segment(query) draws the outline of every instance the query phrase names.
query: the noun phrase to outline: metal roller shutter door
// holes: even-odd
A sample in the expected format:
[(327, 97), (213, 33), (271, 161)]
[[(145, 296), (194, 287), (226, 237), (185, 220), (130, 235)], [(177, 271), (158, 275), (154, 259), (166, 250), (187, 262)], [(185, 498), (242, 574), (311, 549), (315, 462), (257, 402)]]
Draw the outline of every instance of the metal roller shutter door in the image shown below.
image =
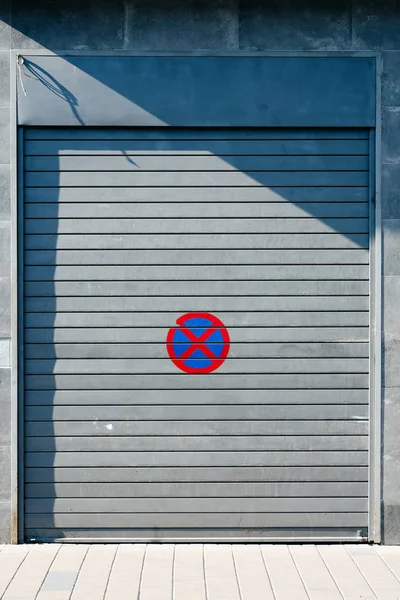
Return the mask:
[[(25, 459), (25, 539), (111, 538), (171, 540), (295, 539), (344, 540), (365, 538), (368, 524), (369, 250), (369, 133), (363, 130), (70, 129), (25, 129), (24, 149)], [(217, 371), (206, 376), (181, 373), (167, 357), (165, 335), (182, 313), (205, 311), (215, 313), (229, 329), (232, 344), (229, 357)]]

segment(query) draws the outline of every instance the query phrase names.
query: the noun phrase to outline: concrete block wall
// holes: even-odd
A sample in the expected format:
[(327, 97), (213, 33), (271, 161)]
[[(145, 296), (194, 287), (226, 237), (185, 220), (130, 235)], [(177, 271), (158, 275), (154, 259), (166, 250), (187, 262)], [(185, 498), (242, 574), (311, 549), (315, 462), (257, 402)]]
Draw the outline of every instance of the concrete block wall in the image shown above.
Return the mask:
[[(383, 433), (383, 541), (387, 544), (400, 543), (400, 447), (398, 431), (400, 427), (400, 314), (398, 309), (400, 286), (400, 5), (394, 0), (34, 0), (0, 0), (0, 338), (10, 338), (10, 268), (9, 263), (10, 229), (9, 81), (10, 63), (10, 49), (30, 49), (34, 48), (86, 50), (184, 51), (203, 50), (226, 51), (277, 51), (376, 50), (383, 52), (384, 72), (382, 95), (383, 101), (383, 150), (382, 163), (384, 256), (383, 260), (384, 318), (383, 350), (384, 354), (383, 381), (384, 424)], [(11, 516), (10, 493), (10, 369), (2, 368), (0, 372), (0, 542), (9, 542)]]

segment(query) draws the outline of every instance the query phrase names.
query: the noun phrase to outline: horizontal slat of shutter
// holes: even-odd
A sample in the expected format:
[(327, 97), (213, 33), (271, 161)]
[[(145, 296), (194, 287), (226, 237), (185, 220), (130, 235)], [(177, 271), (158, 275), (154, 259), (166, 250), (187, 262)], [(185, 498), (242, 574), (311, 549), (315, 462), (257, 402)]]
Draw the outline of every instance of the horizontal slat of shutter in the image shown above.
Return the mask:
[(200, 376), (192, 375), (182, 376), (178, 372), (173, 375), (128, 375), (124, 374), (116, 375), (109, 374), (85, 375), (81, 374), (77, 375), (62, 374), (50, 375), (26, 375), (25, 379), (26, 389), (107, 389), (111, 390), (120, 389), (218, 389), (283, 389), (356, 388), (368, 388), (369, 378), (367, 374), (299, 374), (295, 375), (279, 374), (231, 374), (215, 373), (211, 376), (205, 375)]
[(282, 482), (315, 482), (319, 481), (328, 482), (368, 482), (368, 468), (361, 466), (320, 467), (306, 466), (283, 469), (279, 467), (206, 467), (191, 467), (172, 467), (132, 468), (88, 468), (65, 467), (57, 468), (26, 468), (26, 482), (80, 482), (87, 483), (94, 482), (98, 483), (125, 482), (213, 482), (263, 482), (267, 481)]
[(192, 172), (211, 171), (296, 171), (300, 170), (311, 171), (367, 171), (369, 166), (368, 155), (333, 156), (315, 155), (292, 156), (288, 155), (279, 156), (247, 155), (240, 156), (194, 155), (166, 156), (161, 153), (155, 154), (141, 155), (139, 150), (131, 161), (125, 155), (104, 156), (51, 156), (27, 157), (25, 165), (27, 172), (76, 171), (116, 171), (120, 172), (129, 171), (188, 171)]
[[(286, 374), (303, 373), (307, 374), (332, 373), (343, 374), (369, 373), (369, 360), (360, 358), (300, 359), (281, 359), (277, 358), (267, 359), (258, 359), (254, 358), (240, 359), (234, 358), (227, 358), (219, 373), (224, 374), (247, 374), (251, 373), (260, 374)], [(50, 374), (73, 374), (78, 372), (82, 374), (152, 374), (174, 374), (176, 369), (169, 359), (165, 358), (159, 359), (88, 359), (84, 360), (74, 359), (66, 359), (50, 360), (40, 359), (34, 360), (28, 359), (25, 364), (25, 371), (27, 375)]]
[[(308, 312), (271, 312), (220, 312), (219, 316), (230, 328), (239, 327), (328, 327), (368, 327), (368, 312), (344, 311), (337, 313), (333, 311)], [(149, 312), (115, 313), (57, 313), (50, 312), (46, 313), (27, 313), (25, 318), (27, 327), (47, 328), (100, 327), (114, 328), (123, 327), (167, 327), (175, 325), (178, 314)]]
[[(241, 390), (230, 391), (219, 390), (215, 391), (211, 390), (206, 396), (201, 390), (176, 390), (160, 395), (157, 390), (131, 390), (127, 391), (115, 390), (113, 396), (116, 405), (152, 405), (175, 404), (192, 405), (225, 404), (229, 405), (254, 404), (315, 404), (319, 405), (342, 404), (368, 404), (368, 391), (357, 389), (336, 390), (253, 390), (251, 395)], [(25, 396), (26, 405), (49, 405), (53, 406), (62, 405), (93, 405), (100, 406), (109, 404), (109, 393), (103, 390), (91, 391), (74, 391), (60, 390), (55, 392), (42, 390), (43, 391), (26, 391)]]
[[(367, 311), (369, 306), (369, 299), (365, 296), (286, 296), (277, 297), (271, 296), (229, 296), (227, 297), (203, 297), (202, 301), (205, 312), (222, 311), (275, 311), (282, 312), (319, 311)], [(165, 298), (161, 297), (142, 297), (60, 297), (55, 298), (47, 297), (27, 297), (25, 303), (25, 312), (30, 313), (99, 312), (156, 312), (165, 310)], [(168, 301), (168, 312), (177, 312), (182, 313), (195, 311), (198, 305), (198, 298), (193, 296), (185, 298), (171, 296)]]
[(75, 406), (73, 411), (67, 406), (26, 406), (26, 421), (33, 421), (122, 421), (174, 421), (174, 422), (195, 420), (208, 421), (231, 420), (249, 420), (253, 421), (276, 420), (334, 420), (349, 419), (360, 420), (368, 418), (368, 405), (352, 405), (348, 404), (328, 405), (248, 405), (244, 406), (230, 405), (203, 405), (199, 406), (194, 405), (160, 406), (94, 406)]
[(165, 235), (154, 234), (150, 236), (137, 235), (133, 233), (123, 234), (117, 236), (108, 234), (98, 235), (91, 233), (90, 235), (58, 234), (25, 235), (25, 249), (50, 249), (54, 251), (58, 249), (95, 249), (99, 250), (114, 249), (208, 249), (288, 249), (364, 249), (368, 248), (368, 234), (352, 233), (345, 236), (332, 232), (315, 234), (310, 233), (304, 234), (294, 233), (289, 235), (273, 234), (266, 236), (262, 233), (244, 234), (230, 234), (218, 235), (206, 233), (200, 234), (177, 235), (171, 234)]
[[(162, 328), (139, 328), (135, 329), (123, 328), (119, 329), (107, 328), (61, 328), (57, 329), (51, 328), (26, 328), (25, 333), (25, 339), (27, 343), (135, 343), (164, 343), (168, 327)], [(332, 327), (264, 328), (238, 328), (230, 330), (231, 343), (275, 343), (279, 342), (290, 343), (321, 342), (327, 343), (334, 342), (368, 342), (368, 335), (369, 331), (367, 327)]]
[(365, 527), (368, 522), (368, 512), (348, 513), (344, 512), (334, 513), (290, 513), (273, 513), (245, 513), (241, 515), (225, 513), (206, 514), (202, 513), (186, 514), (164, 513), (160, 515), (151, 513), (147, 514), (90, 514), (72, 513), (26, 514), (25, 521), (28, 528), (34, 526), (39, 528), (54, 527), (66, 528), (71, 527), (85, 528), (83, 527), (99, 528), (104, 527), (104, 522), (107, 521), (107, 527), (120, 529), (137, 527), (166, 528), (174, 527), (191, 528), (199, 528), (210, 527), (222, 529), (239, 527), (244, 528), (254, 527), (258, 528), (263, 527), (277, 528), (282, 527), (305, 527), (310, 528), (317, 527), (342, 526)]
[[(297, 343), (271, 343), (234, 343), (230, 345), (229, 358), (283, 358), (287, 359), (300, 358), (368, 358), (369, 352), (368, 343), (309, 343), (305, 342)], [(55, 344), (51, 343), (29, 344), (25, 345), (25, 359), (91, 359), (152, 358), (165, 358), (165, 344), (161, 342), (153, 344), (117, 344), (90, 344), (86, 343), (76, 344)]]
[[(199, 451), (203, 450), (214, 451), (310, 451), (348, 450), (363, 451), (365, 447), (365, 436), (325, 436), (209, 436), (205, 437), (197, 436), (155, 436), (129, 437), (116, 436), (107, 438), (107, 448), (109, 452), (136, 451)], [(25, 450), (29, 452), (95, 452), (103, 450), (105, 441), (103, 437), (73, 437), (26, 437)]]
[[(80, 498), (76, 499), (27, 499), (26, 504), (26, 514), (39, 514), (51, 512), (60, 513), (78, 512), (85, 513), (132, 513), (141, 514), (170, 512), (175, 513), (233, 513), (242, 511), (242, 500), (234, 498), (224, 498), (222, 502), (219, 498), (185, 499), (181, 500), (176, 498), (164, 499), (154, 498), (138, 499), (85, 499)], [(269, 512), (284, 513), (293, 511), (298, 513), (305, 512), (321, 513), (332, 512), (367, 512), (367, 500), (363, 498), (309, 498), (305, 499), (279, 498), (248, 498), (247, 503), (248, 512), (261, 513)]]
[(219, 496), (224, 497), (237, 497), (268, 498), (281, 496), (285, 498), (310, 497), (363, 497), (367, 495), (367, 484), (363, 482), (317, 482), (295, 483), (291, 482), (281, 483), (216, 483), (116, 483), (110, 484), (86, 483), (71, 483), (41, 484), (27, 483), (25, 489), (27, 498), (95, 498), (99, 497), (116, 498), (194, 498), (199, 497), (203, 498)]
[(225, 188), (221, 187), (217, 188), (210, 187), (196, 188), (173, 187), (141, 188), (119, 187), (87, 187), (83, 190), (79, 187), (61, 187), (57, 186), (44, 188), (38, 187), (25, 189), (25, 203), (93, 203), (105, 202), (109, 204), (115, 203), (146, 203), (175, 202), (183, 204), (200, 203), (212, 203), (235, 202), (245, 205), (250, 202), (267, 203), (316, 203), (338, 203), (357, 202), (368, 203), (368, 186), (345, 186), (335, 187), (307, 186), (251, 187), (246, 189), (245, 195), (241, 188), (229, 187)]
[(103, 140), (192, 140), (192, 138), (210, 140), (231, 139), (238, 140), (242, 139), (247, 140), (261, 139), (296, 140), (300, 139), (313, 140), (321, 139), (326, 140), (344, 139), (349, 140), (368, 139), (368, 130), (348, 128), (342, 130), (318, 128), (311, 131), (307, 129), (278, 129), (268, 128), (258, 129), (226, 128), (222, 130), (209, 128), (181, 128), (177, 129), (149, 128), (100, 128), (59, 128), (55, 127), (49, 128), (38, 127), (25, 129), (25, 140), (55, 140), (59, 143), (65, 140)]
[(338, 420), (322, 420), (252, 421), (243, 420), (240, 424), (233, 421), (215, 420), (213, 422), (203, 421), (169, 422), (123, 421), (102, 422), (92, 421), (26, 421), (26, 433), (27, 437), (57, 436), (107, 436), (140, 436), (144, 435), (157, 436), (173, 436), (248, 435), (302, 435), (306, 436), (337, 435), (360, 435), (365, 436), (368, 432), (368, 422), (362, 419)]
[(353, 234), (368, 233), (369, 227), (368, 219), (362, 218), (334, 219), (320, 220), (311, 218), (295, 219), (238, 219), (234, 218), (226, 219), (182, 219), (164, 219), (82, 219), (25, 219), (25, 230), (27, 234), (106, 234), (196, 234), (201, 233), (210, 234), (215, 233), (228, 234), (233, 233), (292, 234), (315, 233), (319, 234), (326, 233), (330, 234), (334, 231), (341, 234)]
[(174, 467), (196, 466), (200, 467), (259, 466), (280, 466), (285, 469), (294, 466), (366, 466), (368, 462), (368, 452), (343, 451), (309, 452), (293, 452), (287, 451), (283, 454), (278, 452), (186, 452), (112, 452), (84, 452), (80, 453), (72, 452), (60, 452), (56, 454), (43, 452), (25, 454), (25, 467), (71, 467), (79, 463), (81, 467), (155, 467), (159, 466)]
[(98, 139), (93, 141), (88, 140), (26, 141), (25, 146), (25, 156), (36, 155), (40, 156), (69, 154), (76, 155), (101, 154), (110, 155), (113, 151), (119, 154), (122, 152), (126, 154), (142, 152), (148, 152), (152, 154), (159, 151), (164, 155), (170, 152), (180, 154), (190, 152), (219, 155), (236, 155), (253, 154), (272, 155), (311, 154), (344, 155), (367, 155), (369, 151), (368, 139), (361, 140), (327, 139), (323, 140), (313, 139), (311, 134), (309, 139), (290, 139), (286, 140), (250, 139), (235, 140), (223, 139), (208, 140), (204, 139), (190, 139), (180, 140), (168, 139), (131, 141), (121, 140)]
[(63, 204), (49, 203), (44, 206), (34, 203), (27, 205), (26, 217), (34, 219), (69, 219), (73, 218), (86, 219), (111, 219), (119, 218), (123, 219), (174, 218), (236, 218), (310, 218), (310, 216), (320, 218), (368, 218), (368, 204), (359, 202), (355, 203), (346, 202), (338, 203), (298, 203), (297, 205), (285, 203), (268, 203), (264, 204), (260, 202), (243, 204), (235, 203), (194, 203), (188, 204), (172, 202), (163, 204), (149, 203), (96, 203), (67, 203)]
[(50, 281), (41, 281), (25, 282), (25, 296), (112, 296), (192, 296), (196, 293), (200, 296), (241, 296), (246, 297), (250, 295), (261, 296), (296, 296), (300, 295), (311, 296), (351, 296), (355, 295), (368, 296), (369, 282), (363, 279), (349, 280), (288, 280), (284, 281), (274, 280), (273, 285), (268, 281), (253, 280), (245, 285), (240, 281), (230, 281), (228, 286), (225, 281), (211, 281), (206, 280), (202, 281), (143, 281)]

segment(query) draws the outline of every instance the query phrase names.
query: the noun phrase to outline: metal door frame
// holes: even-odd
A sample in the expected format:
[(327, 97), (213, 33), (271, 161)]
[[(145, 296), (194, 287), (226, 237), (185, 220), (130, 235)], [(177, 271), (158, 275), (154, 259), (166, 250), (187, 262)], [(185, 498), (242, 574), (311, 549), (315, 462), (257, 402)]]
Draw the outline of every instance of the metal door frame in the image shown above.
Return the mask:
[(24, 167), (23, 160), (23, 127), (17, 126), (17, 94), (19, 78), (18, 56), (22, 54), (27, 57), (48, 56), (102, 56), (106, 57), (125, 56), (160, 56), (258, 57), (262, 58), (281, 57), (293, 58), (302, 57), (369, 57), (375, 59), (376, 70), (375, 85), (376, 111), (375, 128), (370, 129), (370, 324), (369, 441), (369, 515), (368, 542), (381, 543), (382, 513), (382, 393), (381, 389), (382, 347), (382, 284), (381, 185), (381, 95), (382, 61), (381, 53), (365, 52), (208, 52), (203, 51), (176, 53), (178, 52), (73, 51), (25, 50), (11, 50), (10, 103), (11, 216), (11, 435), (11, 509), (12, 515), (11, 532), (13, 544), (24, 543), (24, 391), (23, 284), (24, 253), (23, 206)]

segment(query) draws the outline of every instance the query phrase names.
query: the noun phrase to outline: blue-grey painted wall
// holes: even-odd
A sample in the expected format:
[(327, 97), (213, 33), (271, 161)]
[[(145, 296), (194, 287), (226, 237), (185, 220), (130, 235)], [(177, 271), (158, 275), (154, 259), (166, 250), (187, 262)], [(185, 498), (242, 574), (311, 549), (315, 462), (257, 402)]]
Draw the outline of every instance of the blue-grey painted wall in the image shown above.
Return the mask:
[[(383, 541), (388, 544), (400, 543), (400, 446), (398, 439), (400, 424), (400, 315), (398, 310), (400, 283), (400, 5), (394, 0), (107, 0), (22, 0), (10, 2), (0, 0), (0, 338), (11, 338), (10, 297), (10, 206), (9, 93), (10, 49), (30, 49), (35, 48), (84, 50), (88, 49), (174, 51), (212, 50), (219, 51), (274, 51), (371, 50), (382, 51), (384, 60), (383, 97), (383, 148), (382, 163), (384, 247), (384, 365), (383, 380), (384, 384)], [(11, 539), (10, 466), (10, 369), (2, 368), (0, 372), (0, 541), (8, 543)]]

